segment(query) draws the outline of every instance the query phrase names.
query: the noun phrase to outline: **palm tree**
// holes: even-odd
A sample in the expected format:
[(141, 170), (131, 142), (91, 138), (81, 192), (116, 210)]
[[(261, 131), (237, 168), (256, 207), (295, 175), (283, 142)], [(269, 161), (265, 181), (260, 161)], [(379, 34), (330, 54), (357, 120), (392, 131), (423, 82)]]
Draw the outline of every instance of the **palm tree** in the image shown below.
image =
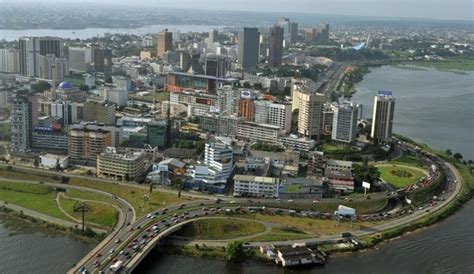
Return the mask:
[(445, 153), (446, 153), (447, 156), (451, 156), (452, 154), (452, 150), (450, 149), (446, 149)]
[(458, 153), (454, 153), (453, 157), (458, 160), (459, 160), (459, 161), (463, 159), (463, 158), (462, 154), (457, 152)]

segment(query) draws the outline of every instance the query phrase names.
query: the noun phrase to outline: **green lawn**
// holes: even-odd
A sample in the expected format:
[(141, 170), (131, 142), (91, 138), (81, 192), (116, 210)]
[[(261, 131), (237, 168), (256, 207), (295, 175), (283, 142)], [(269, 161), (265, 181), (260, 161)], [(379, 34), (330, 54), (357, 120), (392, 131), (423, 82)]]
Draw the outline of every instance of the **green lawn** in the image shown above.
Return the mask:
[(229, 239), (256, 234), (265, 231), (265, 226), (257, 222), (233, 219), (227, 219), (220, 218), (216, 219), (203, 219), (184, 225), (182, 229), (177, 232), (176, 235), (201, 239), (213, 239), (211, 240)]
[(68, 190), (66, 195), (69, 197), (74, 198), (82, 199), (86, 200), (90, 200), (106, 202), (110, 203), (113, 202), (111, 198), (107, 196), (106, 196), (96, 193), (71, 189), (72, 190)]
[(162, 91), (160, 92), (156, 92), (154, 95), (151, 91), (149, 95), (141, 96), (131, 95), (131, 97), (135, 98), (138, 100), (153, 101), (153, 99), (156, 99), (156, 102), (167, 101), (169, 100), (169, 92), (166, 92)]
[[(306, 217), (295, 217), (284, 215), (270, 215), (257, 213), (255, 214), (243, 214), (242, 217), (262, 221), (269, 222), (283, 226), (283, 229), (294, 231), (288, 234), (298, 234), (305, 233), (311, 235), (308, 237), (314, 237), (339, 234), (342, 232), (361, 229), (367, 227), (371, 227), (377, 224), (376, 222), (354, 222), (352, 227), (350, 226), (350, 222), (341, 222), (340, 226), (336, 226), (336, 221), (334, 220), (317, 219)], [(272, 232), (273, 234), (282, 233), (282, 230), (276, 232)], [(302, 233), (294, 233), (299, 231)], [(307, 239), (308, 235), (305, 236)]]
[[(100, 182), (91, 180), (75, 179), (71, 179), (70, 184), (104, 191), (110, 193), (112, 193), (128, 201), (135, 210), (138, 218), (145, 215), (149, 212), (159, 208), (167, 207), (174, 204), (178, 204), (191, 199), (188, 198), (178, 198), (177, 195), (168, 193), (154, 191), (151, 195), (148, 190), (143, 189), (132, 186), (127, 186), (116, 184)], [(145, 196), (149, 196), (149, 200), (145, 203)]]
[(474, 71), (474, 59), (447, 59), (449, 60), (439, 61), (428, 61), (412, 62), (408, 64), (421, 67), (433, 68), (441, 70), (447, 70), (470, 71)]
[(349, 153), (353, 152), (350, 147), (342, 145), (343, 144), (338, 144), (324, 143), (322, 147), (322, 151), (325, 153), (330, 154), (334, 153), (337, 154), (344, 152), (348, 152)]
[(419, 170), (412, 168), (408, 166), (390, 164), (390, 166), (386, 165), (387, 166), (377, 166), (381, 174), (381, 178), (386, 182), (392, 185), (397, 188), (403, 188), (411, 185), (417, 182), (421, 178), (426, 175)]
[[(85, 202), (90, 211), (85, 213), (85, 218), (86, 222), (92, 223), (102, 227), (111, 228), (115, 227), (118, 220), (118, 213), (116, 209), (112, 206), (101, 203), (91, 202)], [(81, 220), (82, 216), (82, 212), (75, 212), (74, 207), (78, 202), (77, 200), (69, 199), (64, 197), (60, 197), (60, 203), (62, 208), (69, 214), (77, 219)]]
[(409, 155), (405, 153), (403, 153), (403, 155), (399, 158), (390, 162), (392, 164), (400, 164), (418, 167), (423, 167), (423, 163), (421, 159), (413, 155)]
[(273, 227), (270, 232), (268, 234), (255, 237), (248, 240), (250, 242), (256, 242), (279, 241), (284, 241), (304, 239), (315, 237), (315, 235), (307, 234), (296, 229), (289, 228), (285, 227)]
[(291, 193), (298, 192), (300, 190), (300, 186), (298, 185), (286, 185), (283, 190), (283, 192), (287, 193)]
[(72, 221), (60, 211), (56, 204), (55, 197), (56, 199), (56, 193), (51, 191), (52, 192), (44, 192), (45, 189), (41, 185), (19, 184), (17, 186), (13, 187), (10, 182), (0, 182), (0, 186), (8, 187), (11, 189), (1, 188), (0, 191), (0, 200), (39, 212), (50, 216), (70, 221)]

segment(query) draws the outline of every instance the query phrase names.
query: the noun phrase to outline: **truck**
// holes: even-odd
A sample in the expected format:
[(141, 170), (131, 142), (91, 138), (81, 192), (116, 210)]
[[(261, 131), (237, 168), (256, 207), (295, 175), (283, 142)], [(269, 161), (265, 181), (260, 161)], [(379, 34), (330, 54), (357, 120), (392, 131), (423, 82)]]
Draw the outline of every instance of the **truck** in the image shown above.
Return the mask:
[(123, 263), (123, 261), (119, 260), (118, 261), (114, 263), (114, 264), (110, 266), (110, 270), (114, 272), (114, 273), (118, 272), (121, 268)]

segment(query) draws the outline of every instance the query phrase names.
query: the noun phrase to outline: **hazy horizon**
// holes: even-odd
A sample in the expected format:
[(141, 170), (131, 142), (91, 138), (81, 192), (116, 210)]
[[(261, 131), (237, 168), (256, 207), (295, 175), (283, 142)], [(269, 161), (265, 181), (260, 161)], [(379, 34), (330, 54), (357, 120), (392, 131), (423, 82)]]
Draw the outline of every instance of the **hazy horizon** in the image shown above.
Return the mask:
[[(219, 0), (202, 0), (198, 2), (190, 0), (162, 0), (158, 1), (146, 0), (123, 0), (118, 4), (127, 5), (144, 5), (157, 7), (172, 8), (215, 10), (265, 12), (293, 12), (336, 15), (380, 17), (401, 18), (416, 18), (450, 20), (468, 20), (472, 21), (474, 17), (474, 12), (473, 1), (469, 0), (417, 0), (416, 4), (409, 0), (364, 0), (360, 1), (348, 0), (324, 0), (320, 1), (316, 0), (296, 0), (292, 1), (284, 0), (256, 0), (252, 1), (244, 0), (223, 1)], [(117, 5), (118, 3), (113, 0), (98, 0), (93, 2), (89, 0), (82, 1), (74, 0), (14, 0), (16, 1), (7, 0), (2, 3), (16, 3), (55, 4), (59, 3), (82, 4), (112, 4)]]

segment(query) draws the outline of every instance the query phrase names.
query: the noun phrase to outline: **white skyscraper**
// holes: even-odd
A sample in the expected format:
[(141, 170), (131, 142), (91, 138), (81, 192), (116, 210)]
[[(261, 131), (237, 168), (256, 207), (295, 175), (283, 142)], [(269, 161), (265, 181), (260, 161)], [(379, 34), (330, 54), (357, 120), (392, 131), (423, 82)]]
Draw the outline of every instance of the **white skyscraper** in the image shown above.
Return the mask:
[(269, 124), (278, 126), (287, 133), (291, 132), (292, 113), (290, 104), (271, 103), (270, 106), (269, 111), (268, 122)]
[(384, 142), (391, 141), (392, 135), (393, 124), (395, 103), (395, 99), (391, 91), (379, 91), (374, 100), (374, 105), (372, 121), (371, 136), (374, 141), (380, 142)]
[(308, 92), (298, 92), (299, 107), (298, 122), (298, 131), (300, 135), (311, 138), (319, 138), (319, 135), (323, 133), (322, 124), (322, 116), (324, 105), (326, 99), (324, 94)]

